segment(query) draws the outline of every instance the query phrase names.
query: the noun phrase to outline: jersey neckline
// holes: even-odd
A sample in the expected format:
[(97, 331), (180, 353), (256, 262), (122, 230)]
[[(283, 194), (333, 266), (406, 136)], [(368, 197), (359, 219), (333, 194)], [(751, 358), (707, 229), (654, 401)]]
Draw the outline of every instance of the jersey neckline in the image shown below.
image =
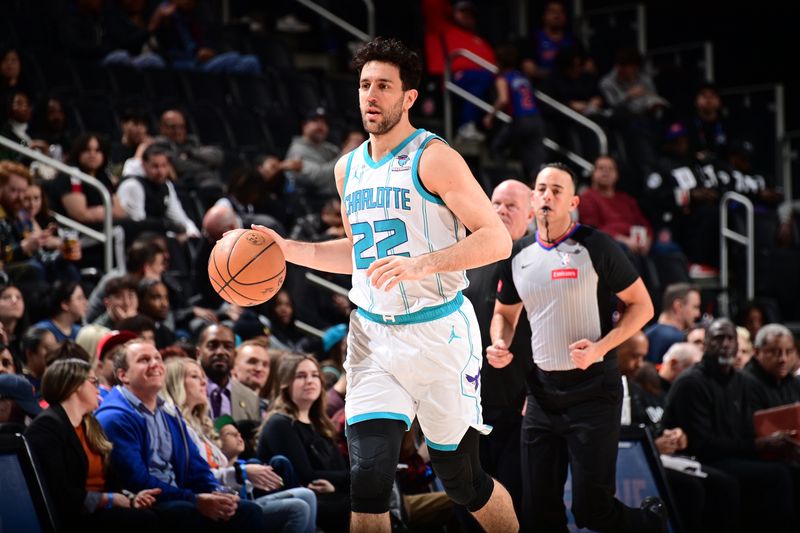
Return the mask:
[(553, 249), (573, 235), (581, 225), (580, 223), (575, 223), (573, 228), (566, 234), (550, 245), (545, 244), (539, 237), (539, 229), (536, 230), (535, 239), (539, 246), (548, 251)]
[(378, 168), (396, 156), (400, 151), (420, 134), (425, 131), (423, 128), (419, 128), (402, 141), (399, 145), (392, 150), (377, 162), (374, 161), (369, 152), (369, 147), (370, 143), (368, 139), (363, 145), (363, 158), (368, 165), (373, 168)]

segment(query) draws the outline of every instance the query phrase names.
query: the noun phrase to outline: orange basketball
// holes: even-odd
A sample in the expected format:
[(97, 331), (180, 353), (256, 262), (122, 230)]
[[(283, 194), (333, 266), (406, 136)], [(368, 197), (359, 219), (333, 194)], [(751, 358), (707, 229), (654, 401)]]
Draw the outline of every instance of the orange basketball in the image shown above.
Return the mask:
[(284, 282), (286, 267), (285, 259), (281, 249), (268, 235), (251, 230), (239, 229), (228, 233), (215, 244), (210, 256), (208, 266), (209, 279), (212, 286), (221, 297), (228, 302), (242, 306), (254, 306), (267, 301), (277, 293)]

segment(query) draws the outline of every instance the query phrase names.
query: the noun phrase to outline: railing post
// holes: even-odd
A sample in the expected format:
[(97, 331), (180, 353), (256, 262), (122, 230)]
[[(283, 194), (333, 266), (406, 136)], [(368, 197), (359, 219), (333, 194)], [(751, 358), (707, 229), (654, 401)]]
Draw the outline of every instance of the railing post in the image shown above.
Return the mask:
[[(753, 299), (755, 294), (754, 276), (755, 272), (754, 261), (754, 212), (753, 205), (750, 199), (743, 195), (730, 190), (722, 196), (720, 204), (720, 227), (721, 231), (720, 242), (720, 279), (722, 291), (720, 298), (721, 307), (728, 317), (730, 313), (730, 301), (726, 292), (729, 288), (729, 281), (728, 238), (746, 247), (746, 295), (748, 301)], [(732, 200), (742, 205), (746, 212), (746, 236), (736, 232), (728, 228), (728, 211), (729, 205)]]
[(712, 41), (706, 41), (703, 43), (704, 61), (705, 77), (707, 82), (713, 82), (715, 78), (714, 69), (714, 47)]
[(646, 15), (646, 9), (645, 4), (641, 3), (636, 5), (637, 29), (637, 48), (642, 56), (646, 55), (647, 47), (647, 38)]
[(450, 63), (450, 57), (446, 57), (444, 62), (443, 85), (442, 89), (443, 93), (444, 121), (445, 139), (449, 142), (453, 142), (453, 121), (452, 96), (448, 87), (451, 82), (452, 77)]

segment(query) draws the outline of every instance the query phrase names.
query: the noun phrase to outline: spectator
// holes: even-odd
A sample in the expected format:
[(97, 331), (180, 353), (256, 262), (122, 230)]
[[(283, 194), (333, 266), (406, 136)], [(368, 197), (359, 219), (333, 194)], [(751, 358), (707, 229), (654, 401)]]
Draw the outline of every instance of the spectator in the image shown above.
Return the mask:
[(10, 353), (7, 349), (0, 352), (0, 433), (12, 433), (23, 432), (29, 421), (34, 419), (42, 411), (34, 394), (33, 386), (23, 377), (10, 372), (5, 372), (5, 362), (11, 359)]
[(233, 367), (231, 371), (231, 376), (245, 386), (249, 388), (259, 396), (261, 410), (265, 413), (268, 406), (268, 396), (269, 392), (267, 386), (271, 372), (271, 360), (268, 348), (268, 340), (259, 337), (245, 341), (236, 347)]
[(183, 70), (199, 70), (218, 73), (253, 74), (261, 74), (261, 66), (257, 56), (230, 51), (222, 52), (216, 38), (217, 29), (214, 23), (214, 15), (207, 4), (195, 1), (167, 0), (159, 5), (155, 10), (148, 25), (148, 30), (156, 35), (162, 53), (169, 61), (173, 68)]
[(765, 309), (762, 305), (755, 301), (751, 301), (746, 303), (742, 310), (737, 315), (736, 324), (748, 330), (751, 339), (754, 339), (758, 332), (767, 322), (767, 314)]
[(19, 374), (21, 371), (18, 360), (13, 355), (6, 345), (0, 351), (0, 375), (5, 374)]
[[(248, 228), (253, 224), (265, 225), (285, 236), (286, 230), (294, 221), (290, 219), (289, 214), (294, 212), (293, 204), (297, 203), (292, 197), (286, 194), (284, 170), (301, 167), (298, 161), (281, 161), (275, 156), (265, 156), (260, 164), (254, 168), (244, 166), (230, 174), (226, 189), (226, 195), (217, 201), (215, 205), (228, 207), (233, 210), (241, 221), (242, 226)], [(284, 205), (274, 205), (277, 198), (281, 199)]]
[(676, 342), (670, 346), (664, 355), (660, 369), (658, 371), (660, 386), (660, 396), (666, 396), (675, 380), (684, 372), (700, 362), (702, 358), (702, 348), (689, 342)]
[(706, 173), (690, 154), (686, 128), (681, 122), (673, 122), (667, 127), (662, 156), (659, 160), (657, 170), (647, 177), (644, 193), (646, 205), (645, 210), (649, 215), (657, 233), (656, 247), (668, 250), (677, 248), (683, 250), (691, 263), (689, 273), (693, 277), (708, 277), (718, 274), (719, 246), (708, 244), (719, 242), (719, 181), (713, 172)]
[(55, 509), (55, 516), (59, 529), (103, 532), (111, 528), (117, 531), (154, 531), (159, 527), (157, 517), (150, 508), (161, 490), (157, 488), (142, 491), (130, 496), (109, 490), (107, 462), (112, 446), (92, 413), (98, 406), (98, 380), (88, 363), (79, 359), (65, 359), (54, 363), (46, 370), (43, 382), (43, 396), (50, 406), (26, 429), (26, 437), (39, 466)]
[(49, 318), (39, 322), (33, 326), (44, 328), (52, 332), (59, 343), (68, 339), (74, 341), (81, 328), (86, 313), (87, 301), (81, 285), (76, 282), (59, 282), (54, 283), (50, 299), (50, 305)]
[[(738, 505), (739, 489), (736, 480), (720, 471), (702, 465), (705, 476), (702, 478), (665, 466), (664, 472), (682, 522), (687, 531), (697, 532), (706, 531), (737, 531), (737, 518), (725, 512), (732, 505)], [(651, 432), (655, 446), (662, 457), (678, 454), (688, 446), (687, 436), (680, 427), (665, 426), (662, 422), (665, 404), (664, 395), (651, 395), (635, 380), (648, 350), (648, 340), (640, 330), (617, 348), (618, 362), (623, 381), (623, 390), (626, 398), (623, 402), (622, 419), (622, 425), (645, 425)]]
[(33, 94), (31, 85), (28, 80), (29, 76), (23, 70), (19, 52), (16, 48), (10, 47), (0, 49), (0, 101), (4, 104), (13, 93), (20, 90), (28, 94)]
[(758, 331), (755, 340), (755, 354), (745, 366), (743, 373), (745, 377), (749, 378), (753, 386), (753, 394), (749, 404), (753, 411), (782, 406), (800, 401), (800, 383), (792, 373), (792, 360), (797, 354), (794, 338), (790, 330), (781, 324), (772, 323), (764, 326)]
[(157, 54), (141, 50), (150, 36), (145, 28), (138, 28), (126, 16), (132, 2), (119, 2), (114, 9), (104, 9), (104, 1), (90, 0), (79, 0), (69, 5), (65, 14), (60, 17), (58, 31), (62, 47), (72, 56), (85, 62), (101, 62), (105, 64), (120, 64), (137, 67), (150, 68), (163, 68), (164, 62)]
[[(65, 101), (61, 96), (50, 95), (43, 100), (41, 105), (36, 107), (32, 123), (32, 135), (37, 139), (41, 139), (50, 145), (46, 154), (60, 161), (72, 145), (73, 133), (68, 126)], [(57, 171), (49, 167), (44, 168), (40, 163), (32, 163), (32, 167), (36, 164), (39, 171), (44, 173), (44, 179), (52, 179)]]
[(90, 357), (90, 363), (95, 366), (97, 362), (97, 355), (99, 342), (105, 335), (111, 331), (110, 328), (93, 324), (87, 324), (87, 325), (82, 326), (76, 338), (75, 343), (82, 347)]
[(113, 361), (116, 353), (122, 349), (125, 343), (138, 337), (135, 332), (124, 330), (112, 330), (105, 334), (100, 340), (97, 347), (96, 354), (97, 363), (95, 372), (99, 380), (98, 385), (99, 394), (102, 401), (110, 392), (114, 386), (119, 384), (114, 374)]
[(208, 463), (215, 477), (219, 483), (237, 491), (244, 500), (256, 489), (274, 494), (257, 497), (255, 501), (263, 509), (263, 521), (271, 528), (292, 531), (307, 531), (310, 524), (312, 533), (314, 521), (311, 506), (316, 509), (314, 494), (309, 489), (299, 488), (279, 490), (284, 484), (283, 479), (271, 466), (237, 461), (238, 455), (244, 451), (244, 443), (232, 418), (226, 415), (219, 418), (217, 424), (213, 424), (208, 414), (209, 408), (206, 389), (207, 379), (198, 362), (187, 358), (175, 358), (166, 363), (165, 391), (180, 410), (186, 422), (190, 437)]
[(291, 239), (307, 242), (317, 242), (341, 238), (346, 235), (342, 220), (341, 207), (341, 200), (337, 197), (332, 197), (325, 201), (319, 213), (309, 214), (298, 220), (291, 233)]
[(203, 329), (198, 340), (197, 351), (197, 357), (210, 381), (208, 388), (208, 394), (211, 407), (211, 415), (214, 420), (223, 415), (231, 415), (235, 421), (252, 420), (260, 420), (259, 401), (256, 393), (231, 376), (231, 372), (234, 362), (235, 339), (233, 331), (229, 327), (222, 325), (210, 325)]
[(20, 358), (24, 355), (22, 348), (22, 338), (28, 327), (29, 323), (26, 309), (25, 300), (22, 293), (18, 287), (10, 285), (0, 285), (0, 323), (5, 334), (6, 338), (5, 343), (11, 350), (15, 357)]
[(162, 279), (168, 267), (168, 253), (161, 236), (150, 233), (139, 235), (127, 250), (126, 256), (125, 269), (117, 269), (104, 275), (93, 290), (90, 296), (87, 317), (87, 321), (95, 321), (105, 310), (105, 286), (112, 278), (127, 274), (137, 283), (142, 279)]
[(168, 149), (155, 144), (146, 148), (142, 155), (142, 166), (143, 174), (130, 174), (131, 165), (126, 165), (128, 173), (118, 188), (122, 206), (129, 219), (143, 225), (144, 229), (160, 232), (173, 232), (181, 243), (188, 238), (198, 238), (200, 233), (194, 222), (186, 214), (174, 186), (170, 180), (171, 166)]
[(632, 150), (632, 157), (639, 172), (646, 172), (652, 169), (656, 159), (655, 149), (658, 127), (658, 120), (664, 107), (669, 105), (667, 101), (657, 94), (655, 86), (650, 76), (642, 72), (642, 56), (634, 49), (622, 49), (617, 53), (613, 70), (600, 80), (600, 89), (603, 97), (608, 106), (613, 109), (615, 122), (620, 129), (627, 147)]
[(734, 368), (738, 370), (744, 369), (754, 354), (753, 343), (749, 331), (745, 328), (738, 325), (736, 329), (737, 335), (738, 346), (736, 359), (734, 363)]
[[(99, 229), (104, 220), (105, 212), (101, 192), (90, 186), (84, 186), (79, 178), (65, 174), (61, 174), (54, 179), (50, 193), (57, 206), (56, 210), (77, 221)], [(89, 175), (100, 181), (111, 195), (112, 205), (112, 218), (117, 221), (128, 217), (114, 192), (115, 188), (112, 178), (106, 170), (108, 162), (108, 148), (101, 136), (91, 133), (84, 133), (76, 138), (67, 159), (68, 163), (77, 167), (80, 171)]]
[(164, 348), (174, 343), (176, 339), (175, 328), (175, 319), (170, 307), (170, 301), (167, 286), (160, 280), (144, 278), (138, 284), (137, 293), (139, 305), (138, 313), (151, 319), (155, 324), (155, 345), (159, 348)]
[(28, 186), (22, 198), (23, 210), (18, 211), (18, 218), (24, 235), (39, 234), (46, 235), (35, 257), (44, 270), (46, 279), (51, 282), (60, 279), (71, 281), (80, 281), (80, 274), (75, 264), (83, 257), (80, 242), (73, 231), (68, 232), (60, 229), (49, 207), (42, 181), (35, 181)]
[[(567, 27), (567, 15), (566, 8), (563, 2), (559, 0), (552, 0), (545, 3), (542, 18), (542, 28), (534, 33), (533, 40), (533, 50), (523, 62), (523, 71), (528, 78), (541, 79), (548, 77), (556, 66), (557, 58), (560, 51), (575, 44), (575, 39)], [(587, 60), (582, 61), (581, 70), (594, 69), (593, 64)]]
[(46, 230), (30, 230), (26, 235), (23, 231), (24, 227), (19, 220), (19, 214), (23, 207), (23, 197), (31, 181), (30, 173), (24, 165), (10, 161), (0, 161), (0, 246), (2, 247), (0, 259), (3, 263), (5, 271), (11, 280), (21, 283), (28, 281), (43, 281), (45, 277), (43, 265), (32, 258), (52, 239), (53, 227)]
[[(4, 136), (15, 142), (38, 150), (47, 154), (49, 146), (46, 141), (39, 139), (34, 139), (29, 131), (33, 112), (30, 95), (19, 88), (11, 91), (4, 103), (5, 107), (4, 114), (6, 121), (0, 129), (0, 135)], [(4, 147), (0, 152), (0, 156), (7, 154), (9, 158), (15, 158), (20, 157), (14, 152), (7, 152)]]
[(280, 348), (302, 353), (309, 347), (310, 340), (295, 324), (293, 299), (287, 290), (280, 290), (272, 299), (265, 304), (266, 308), (265, 313), (271, 324), (270, 332), (271, 336), (270, 342), (272, 347)]
[(702, 350), (704, 344), (705, 338), (705, 327), (702, 323), (691, 327), (687, 333), (687, 342), (695, 345)]
[(56, 361), (70, 359), (79, 359), (91, 364), (92, 358), (83, 347), (72, 340), (68, 339), (57, 344), (55, 349), (47, 354), (47, 368), (56, 362)]
[(670, 285), (665, 289), (662, 304), (662, 310), (656, 323), (644, 329), (650, 345), (646, 360), (657, 364), (661, 363), (663, 355), (672, 344), (686, 341), (686, 331), (700, 318), (700, 296), (699, 289), (687, 283), (676, 283)]
[[(159, 134), (154, 140), (155, 144), (162, 145), (167, 148), (170, 162), (174, 171), (173, 177), (176, 181), (176, 186), (188, 190), (196, 189), (205, 206), (209, 206), (221, 196), (223, 189), (223, 184), (218, 172), (224, 161), (224, 152), (220, 147), (204, 145), (193, 135), (188, 135), (186, 117), (182, 111), (177, 109), (167, 109), (161, 115), (159, 125)], [(144, 175), (143, 170), (137, 170), (138, 161), (134, 160), (128, 162), (132, 165), (129, 171), (127, 165), (123, 170), (123, 176), (132, 175)]]
[(757, 453), (769, 452), (785, 456), (792, 454), (796, 445), (792, 444), (780, 433), (766, 437), (755, 438), (752, 422), (752, 411), (747, 404), (752, 390), (750, 381), (732, 368), (736, 353), (736, 334), (734, 325), (727, 319), (716, 319), (708, 327), (704, 354), (701, 362), (683, 373), (670, 389), (664, 421), (666, 425), (682, 427), (688, 437), (687, 454), (738, 479), (741, 490), (741, 518), (745, 531), (790, 531), (793, 527), (793, 492), (791, 476), (787, 465), (757, 459)]
[(109, 10), (103, 21), (103, 30), (107, 40), (108, 47), (112, 50), (103, 58), (103, 63), (107, 65), (123, 65), (138, 68), (164, 68), (166, 64), (162, 58), (151, 50), (151, 33), (148, 27), (149, 21), (148, 13), (150, 4), (140, 0), (122, 0), (117, 2), (116, 9)]
[(139, 314), (123, 320), (117, 325), (120, 329), (134, 332), (141, 339), (154, 345), (155, 347), (155, 339), (156, 325), (154, 321), (145, 315)]
[(510, 115), (512, 120), (510, 124), (501, 124), (491, 143), (492, 159), (497, 163), (504, 164), (506, 148), (512, 147), (522, 161), (524, 177), (526, 181), (532, 182), (545, 157), (542, 141), (544, 136), (544, 126), (530, 82), (518, 69), (518, 53), (512, 45), (497, 47), (496, 54), (500, 73), (495, 78), (495, 86), (496, 98), (491, 112), (484, 116), (483, 123), (487, 131), (492, 129), (496, 112), (501, 110)]
[[(261, 527), (261, 510), (254, 502), (240, 501), (237, 496), (217, 491), (219, 485), (193, 442), (188, 438), (186, 425), (174, 410), (169, 408), (159, 396), (164, 384), (165, 368), (160, 355), (153, 345), (141, 340), (127, 342), (114, 361), (115, 374), (122, 386), (114, 388), (104, 400), (96, 415), (113, 446), (110, 464), (120, 483), (134, 490), (161, 488), (154, 508), (164, 529), (172, 531), (203, 531), (212, 529), (226, 531), (259, 531)], [(161, 446), (150, 446), (157, 441)]]
[(696, 90), (694, 103), (695, 107), (694, 114), (688, 122), (690, 150), (693, 157), (700, 161), (709, 161), (716, 158), (723, 159), (727, 156), (727, 147), (729, 140), (727, 123), (722, 118), (722, 102), (717, 87), (713, 83), (705, 82)]
[(25, 376), (34, 388), (37, 399), (41, 394), (41, 380), (45, 372), (47, 361), (47, 355), (58, 347), (55, 337), (50, 331), (44, 328), (30, 327), (25, 332), (21, 339), (22, 355), (22, 359), (24, 363), (24, 368), (23, 372)]
[(285, 455), (294, 466), (302, 486), (307, 486), (317, 494), (318, 511), (317, 516), (317, 526), (329, 533), (348, 531), (350, 508), (349, 488), (350, 484), (349, 468), (337, 449), (333, 440), (336, 430), (326, 413), (319, 363), (312, 356), (285, 356), (279, 368), (279, 393), (272, 405), (271, 410), (260, 432), (258, 447), (258, 457), (264, 462), (276, 455)]
[(328, 140), (330, 130), (326, 110), (320, 106), (306, 113), (301, 125), (301, 136), (294, 136), (284, 159), (292, 166), (286, 169), (287, 176), (295, 186), (306, 191), (314, 201), (311, 206), (316, 206), (329, 197), (337, 195), (337, 191), (333, 172), (334, 166), (342, 155), (349, 152), (357, 146), (345, 146), (343, 151)]
[(135, 108), (127, 108), (122, 113), (120, 119), (122, 132), (122, 136), (120, 140), (113, 143), (110, 151), (109, 162), (115, 170), (116, 175), (124, 176), (122, 171), (124, 163), (131, 158), (135, 158), (137, 153), (145, 148), (152, 140), (148, 134), (148, 127), (149, 119), (146, 113), (142, 110)]
[[(429, 75), (442, 76), (451, 52), (458, 49), (466, 49), (492, 64), (496, 63), (494, 52), (491, 44), (476, 32), (476, 9), (474, 3), (469, 1), (457, 1), (451, 6), (449, 0), (424, 0), (421, 5), (425, 19), (425, 62)], [(476, 96), (482, 98), (492, 86), (493, 76), (490, 72), (466, 58), (461, 56), (453, 58), (451, 67), (453, 81), (463, 89)], [(477, 129), (482, 110), (465, 101), (459, 122), (458, 137), (466, 141), (484, 141), (485, 135)]]
[(91, 323), (106, 327), (110, 329), (117, 329), (119, 322), (124, 319), (128, 318), (137, 314), (138, 310), (138, 304), (137, 283), (131, 276), (125, 275), (121, 275), (109, 279), (105, 286), (103, 304), (106, 310)]
[(596, 120), (604, 113), (605, 103), (601, 94), (596, 75), (592, 72), (587, 72), (584, 67), (588, 59), (584, 51), (577, 45), (573, 44), (559, 49), (555, 59), (554, 68), (547, 79), (543, 81), (542, 88), (546, 93), (577, 112)]

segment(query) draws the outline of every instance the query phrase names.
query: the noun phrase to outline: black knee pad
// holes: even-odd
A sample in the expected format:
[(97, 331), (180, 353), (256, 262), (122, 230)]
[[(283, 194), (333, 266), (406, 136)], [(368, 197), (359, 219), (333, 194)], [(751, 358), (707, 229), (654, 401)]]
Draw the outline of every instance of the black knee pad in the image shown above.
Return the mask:
[(377, 419), (360, 422), (347, 427), (347, 435), (351, 466), (351, 503), (353, 512), (376, 514), (386, 513), (389, 509), (389, 503), (399, 457), (401, 443), (406, 427), (403, 422), (386, 419)]
[(434, 471), (441, 481), (449, 498), (456, 503), (464, 505), (471, 513), (481, 509), (490, 499), (494, 486), (494, 480), (484, 472), (480, 465), (479, 456), (479, 433), (473, 428), (469, 428), (455, 451), (442, 451), (428, 447)]

